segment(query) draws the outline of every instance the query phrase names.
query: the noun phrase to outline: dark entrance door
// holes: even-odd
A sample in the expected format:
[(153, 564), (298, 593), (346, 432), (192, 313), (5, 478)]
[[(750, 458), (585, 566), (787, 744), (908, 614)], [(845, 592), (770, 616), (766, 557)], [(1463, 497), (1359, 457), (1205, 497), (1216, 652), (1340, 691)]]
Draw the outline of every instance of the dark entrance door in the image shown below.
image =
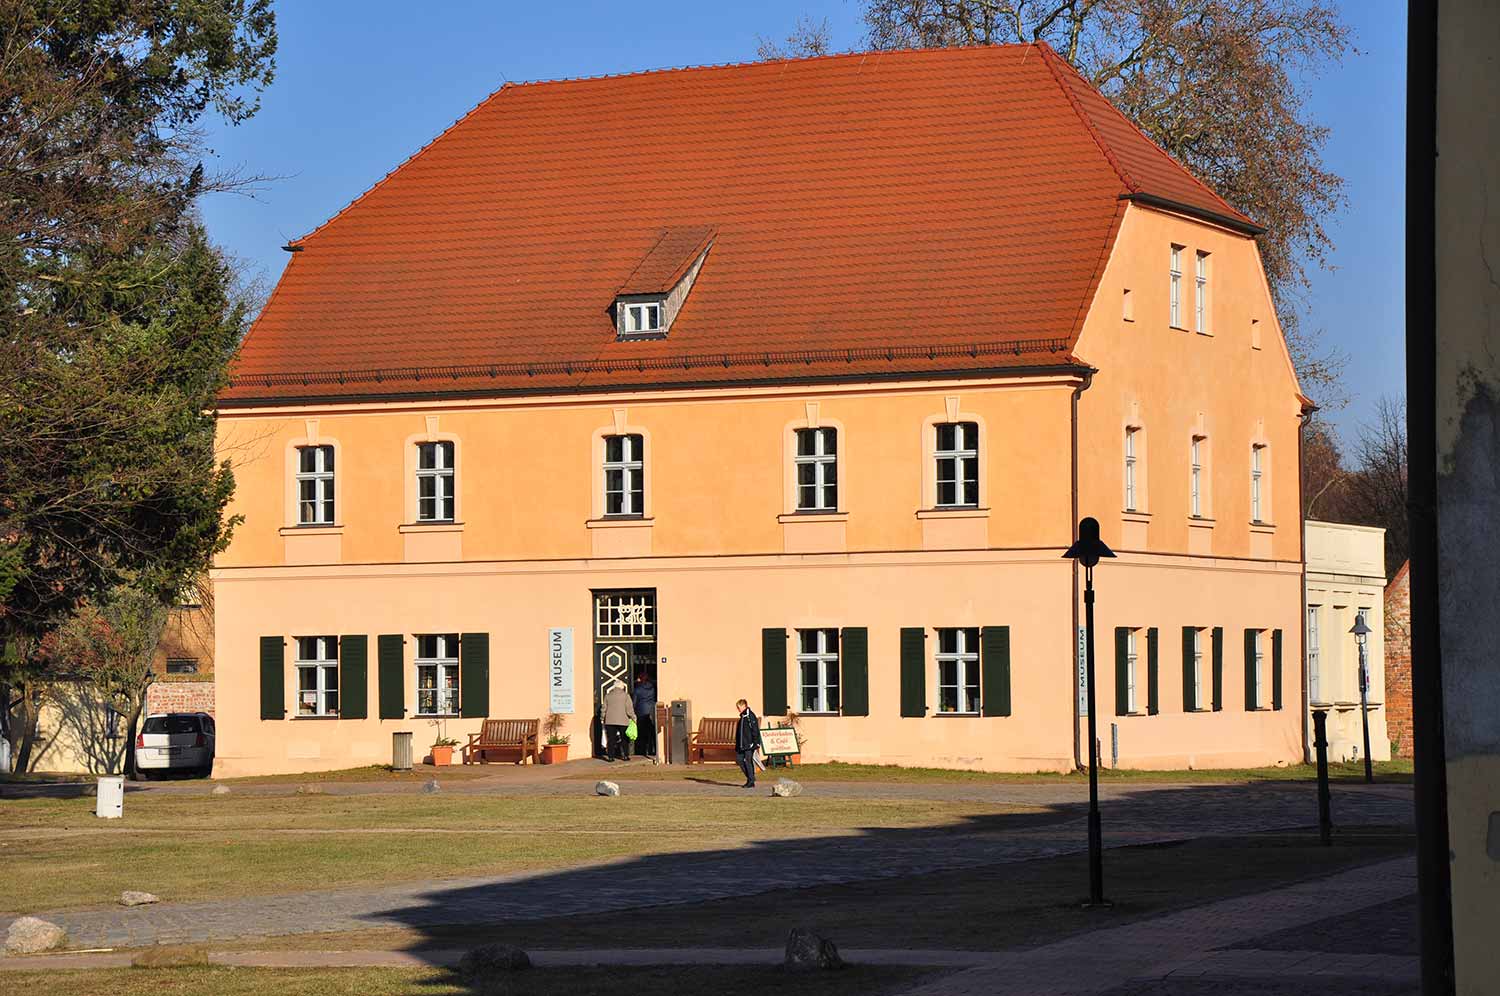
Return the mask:
[(603, 698), (611, 688), (620, 685), (629, 693), (633, 689), (636, 675), (644, 673), (655, 683), (656, 677), (656, 635), (657, 629), (656, 594), (654, 589), (594, 591), (594, 669), (593, 674), (594, 714), (591, 726), (594, 756), (604, 756), (604, 731), (599, 719)]

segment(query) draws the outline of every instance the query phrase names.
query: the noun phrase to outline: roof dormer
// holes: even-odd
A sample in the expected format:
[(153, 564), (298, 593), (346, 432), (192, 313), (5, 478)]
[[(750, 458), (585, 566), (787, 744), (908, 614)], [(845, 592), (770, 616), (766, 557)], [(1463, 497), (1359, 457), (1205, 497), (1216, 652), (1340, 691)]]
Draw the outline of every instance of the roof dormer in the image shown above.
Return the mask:
[(665, 338), (683, 306), (716, 236), (714, 226), (687, 226), (662, 229), (652, 247), (617, 292), (614, 307), (617, 336), (620, 340)]

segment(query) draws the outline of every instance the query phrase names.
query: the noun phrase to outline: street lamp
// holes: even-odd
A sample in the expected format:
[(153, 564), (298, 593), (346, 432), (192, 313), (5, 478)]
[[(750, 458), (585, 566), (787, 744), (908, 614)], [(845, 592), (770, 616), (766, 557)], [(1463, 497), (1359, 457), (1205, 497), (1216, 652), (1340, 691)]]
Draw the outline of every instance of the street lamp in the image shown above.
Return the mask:
[(1079, 522), (1077, 539), (1062, 557), (1082, 562), (1085, 569), (1086, 647), (1086, 682), (1088, 722), (1089, 782), (1089, 808), (1088, 821), (1089, 843), (1090, 906), (1105, 906), (1102, 882), (1102, 835), (1098, 802), (1094, 646), (1094, 594), (1092, 571), (1101, 558), (1112, 558), (1116, 556), (1100, 538), (1098, 521), (1092, 517), (1085, 517)]
[(1367, 655), (1367, 637), (1372, 631), (1366, 623), (1363, 612), (1358, 612), (1354, 623), (1349, 632), (1355, 636), (1358, 648), (1359, 664), (1359, 684), (1364, 754), (1365, 780), (1368, 784), (1373, 782), (1373, 777), (1368, 718), (1368, 695), (1369, 675)]

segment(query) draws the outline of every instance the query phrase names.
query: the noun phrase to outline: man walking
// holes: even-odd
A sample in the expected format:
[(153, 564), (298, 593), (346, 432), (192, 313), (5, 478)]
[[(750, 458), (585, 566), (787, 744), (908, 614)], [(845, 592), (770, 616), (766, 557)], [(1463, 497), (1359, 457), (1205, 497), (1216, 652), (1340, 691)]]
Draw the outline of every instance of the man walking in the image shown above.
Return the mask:
[(602, 719), (606, 734), (606, 761), (612, 761), (617, 757), (623, 761), (629, 761), (631, 744), (626, 735), (626, 730), (633, 717), (631, 699), (623, 684), (615, 684), (605, 696), (602, 705)]
[(755, 761), (755, 752), (761, 745), (758, 717), (752, 712), (746, 699), (741, 698), (736, 704), (739, 714), (735, 744), (738, 763), (746, 778), (743, 788), (754, 788), (756, 768)]
[(655, 716), (657, 695), (655, 686), (648, 674), (643, 671), (637, 677), (633, 698), (633, 704), (637, 722), (638, 736), (636, 744), (640, 754), (651, 758), (655, 763), (657, 754)]

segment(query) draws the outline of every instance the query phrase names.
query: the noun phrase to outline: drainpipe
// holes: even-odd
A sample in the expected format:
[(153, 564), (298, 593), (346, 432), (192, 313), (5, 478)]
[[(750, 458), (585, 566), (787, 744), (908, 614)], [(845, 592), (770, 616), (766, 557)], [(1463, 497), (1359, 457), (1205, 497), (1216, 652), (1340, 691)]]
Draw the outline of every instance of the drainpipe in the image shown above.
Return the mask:
[[(1077, 708), (1077, 636), (1079, 625), (1080, 579), (1078, 559), (1072, 559), (1072, 596), (1071, 628), (1068, 641), (1070, 662), (1068, 711), (1072, 718), (1072, 742), (1076, 769), (1084, 768), (1080, 744), (1080, 719)], [(1079, 402), (1081, 394), (1090, 387), (1095, 370), (1091, 368), (1084, 373), (1082, 382), (1074, 389), (1071, 400), (1071, 504), (1068, 534), (1074, 542), (1077, 538), (1076, 531), (1080, 513), (1079, 502)]]

